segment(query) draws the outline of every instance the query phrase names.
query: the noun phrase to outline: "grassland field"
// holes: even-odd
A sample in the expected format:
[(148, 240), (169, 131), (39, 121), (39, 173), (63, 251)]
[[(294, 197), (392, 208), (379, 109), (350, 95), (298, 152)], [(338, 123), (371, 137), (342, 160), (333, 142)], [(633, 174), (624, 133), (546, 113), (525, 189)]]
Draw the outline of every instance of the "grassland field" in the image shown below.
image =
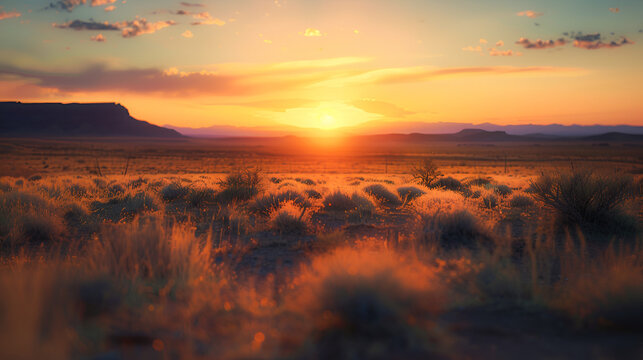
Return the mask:
[[(391, 141), (375, 143), (361, 139), (187, 139), (172, 141), (109, 139), (1, 139), (0, 148), (0, 359), (331, 359), (640, 359), (643, 355), (643, 235), (643, 146), (624, 143), (595, 144), (578, 142), (433, 144)], [(431, 182), (419, 183), (413, 176), (419, 169), (439, 171)]]

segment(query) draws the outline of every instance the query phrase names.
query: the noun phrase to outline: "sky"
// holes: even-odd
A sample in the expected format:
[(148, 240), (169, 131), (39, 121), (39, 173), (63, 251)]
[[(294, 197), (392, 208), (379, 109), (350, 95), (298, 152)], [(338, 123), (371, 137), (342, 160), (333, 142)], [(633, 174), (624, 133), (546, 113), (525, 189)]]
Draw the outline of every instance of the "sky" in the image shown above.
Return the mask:
[(185, 2), (174, 0), (0, 0), (0, 101), (47, 102), (116, 102), (126, 106), (134, 117), (156, 124), (183, 127), (233, 126), (250, 127), (334, 129), (375, 122), (452, 122), (510, 124), (568, 124), (643, 125), (643, 1), (637, 0), (449, 0), (236, 0), (232, 1), (196, 0)]

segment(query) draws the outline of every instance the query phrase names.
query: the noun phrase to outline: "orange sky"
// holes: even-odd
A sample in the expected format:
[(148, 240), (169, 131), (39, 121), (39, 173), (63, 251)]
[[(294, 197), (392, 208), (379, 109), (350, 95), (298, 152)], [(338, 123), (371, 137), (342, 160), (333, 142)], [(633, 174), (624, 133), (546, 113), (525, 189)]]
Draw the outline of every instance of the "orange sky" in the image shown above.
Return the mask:
[(642, 66), (643, 2), (632, 0), (600, 2), (579, 0), (538, 2), (493, 0), (482, 4), (478, 1), (297, 1), (273, 0), (205, 1), (201, 2), (96, 0), (28, 1), (6, 0), (0, 10), (0, 99), (13, 101), (118, 102), (128, 107), (133, 116), (156, 124), (193, 127), (217, 125), (280, 127), (286, 125), (313, 128), (333, 128), (358, 125), (370, 121), (411, 122), (457, 122), (509, 124), (620, 124), (643, 125)]

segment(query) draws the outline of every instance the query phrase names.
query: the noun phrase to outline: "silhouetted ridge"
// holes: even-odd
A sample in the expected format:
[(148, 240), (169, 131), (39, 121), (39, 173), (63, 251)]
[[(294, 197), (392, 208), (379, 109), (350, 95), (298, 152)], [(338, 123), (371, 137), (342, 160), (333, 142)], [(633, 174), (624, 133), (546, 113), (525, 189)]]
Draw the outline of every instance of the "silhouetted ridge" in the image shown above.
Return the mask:
[(0, 102), (0, 136), (21, 137), (39, 136), (44, 137), (146, 137), (169, 138), (181, 137), (182, 135), (174, 130), (161, 127), (131, 117), (128, 110), (122, 105), (114, 103), (88, 103), (84, 104), (76, 103), (67, 104), (55, 103), (36, 103)]

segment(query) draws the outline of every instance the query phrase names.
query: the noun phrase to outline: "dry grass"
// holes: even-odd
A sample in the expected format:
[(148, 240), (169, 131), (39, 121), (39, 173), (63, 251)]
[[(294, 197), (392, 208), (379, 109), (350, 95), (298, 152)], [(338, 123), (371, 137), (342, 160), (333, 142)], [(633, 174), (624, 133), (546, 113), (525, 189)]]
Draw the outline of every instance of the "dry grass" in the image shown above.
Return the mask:
[[(521, 323), (529, 314), (560, 319), (562, 328), (548, 329), (557, 334), (572, 334), (576, 342), (595, 328), (618, 334), (640, 328), (639, 304), (643, 299), (643, 270), (640, 237), (610, 246), (587, 245), (583, 233), (568, 229), (568, 236), (552, 230), (550, 216), (519, 190), (505, 197), (497, 192), (503, 182), (511, 189), (520, 189), (529, 183), (530, 177), (495, 174), (493, 182), (477, 169), (468, 175), (450, 173), (471, 188), (471, 193), (399, 186), (396, 194), (389, 189), (390, 184), (406, 184), (404, 177), (386, 176), (270, 174), (280, 181), (263, 181), (260, 173), (242, 171), (223, 178), (210, 174), (85, 177), (45, 177), (34, 181), (0, 178), (0, 234), (3, 244), (0, 269), (0, 358), (93, 358), (111, 354), (124, 355), (132, 338), (142, 341), (136, 348), (140, 358), (168, 357), (187, 358), (395, 358), (460, 357), (468, 339), (480, 340), (448, 319), (455, 314), (500, 309), (519, 326), (528, 329), (530, 323)], [(588, 178), (575, 194), (593, 194), (590, 208), (607, 209), (607, 214), (634, 209), (637, 194), (622, 196), (614, 189), (621, 180)], [(502, 351), (503, 341), (514, 341), (512, 333), (498, 337), (490, 332), (484, 339)], [(536, 194), (558, 194), (553, 190), (567, 182), (554, 179), (551, 187), (534, 187)], [(506, 215), (507, 207), (520, 209), (520, 222)], [(507, 220), (521, 227), (519, 232), (504, 231)], [(602, 346), (600, 333), (591, 333), (591, 345)], [(387, 205), (396, 201), (406, 206), (375, 206), (374, 201)], [(493, 211), (480, 205), (494, 200)], [(162, 353), (153, 349), (160, 343), (165, 347)], [(29, 246), (37, 238), (44, 246)], [(366, 183), (371, 194), (361, 192)], [(640, 226), (640, 216), (630, 221)]]

